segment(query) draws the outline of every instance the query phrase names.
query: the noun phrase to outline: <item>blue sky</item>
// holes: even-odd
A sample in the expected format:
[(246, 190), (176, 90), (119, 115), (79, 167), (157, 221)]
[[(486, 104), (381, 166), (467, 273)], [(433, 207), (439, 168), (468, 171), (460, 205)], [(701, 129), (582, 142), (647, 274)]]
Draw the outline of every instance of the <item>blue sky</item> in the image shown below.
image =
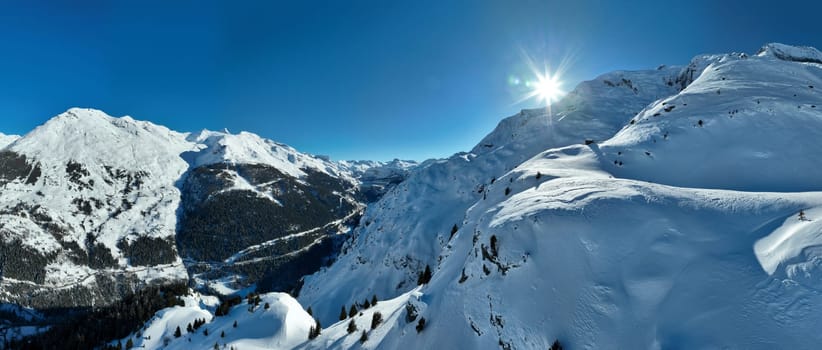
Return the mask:
[(250, 131), (312, 153), (329, 155), (336, 159), (420, 159), (445, 156), (471, 148), (504, 117), (541, 105), (538, 100), (519, 101), (524, 92), (506, 83), (511, 76), (531, 78), (522, 53), (553, 66), (564, 60), (570, 62), (562, 86), (567, 90), (580, 81), (611, 70), (653, 68), (660, 64), (684, 64), (697, 53), (754, 52), (767, 41), (822, 47), (822, 35), (817, 22), (822, 5), (814, 1), (538, 1), (534, 0), (410, 1), (79, 1), (10, 1), (0, 4), (0, 109), (0, 133), (22, 134), (72, 106), (99, 108), (114, 116), (128, 115), (183, 131), (212, 130)]

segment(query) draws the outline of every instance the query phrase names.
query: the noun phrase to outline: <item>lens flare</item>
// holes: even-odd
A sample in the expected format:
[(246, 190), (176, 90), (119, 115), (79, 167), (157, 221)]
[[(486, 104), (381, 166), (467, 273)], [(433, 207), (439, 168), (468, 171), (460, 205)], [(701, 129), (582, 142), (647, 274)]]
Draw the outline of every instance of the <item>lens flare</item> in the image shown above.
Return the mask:
[(533, 88), (532, 93), (532, 97), (537, 97), (549, 104), (559, 99), (564, 94), (561, 88), (561, 82), (558, 76), (546, 74), (544, 75), (538, 75), (537, 80), (532, 86)]

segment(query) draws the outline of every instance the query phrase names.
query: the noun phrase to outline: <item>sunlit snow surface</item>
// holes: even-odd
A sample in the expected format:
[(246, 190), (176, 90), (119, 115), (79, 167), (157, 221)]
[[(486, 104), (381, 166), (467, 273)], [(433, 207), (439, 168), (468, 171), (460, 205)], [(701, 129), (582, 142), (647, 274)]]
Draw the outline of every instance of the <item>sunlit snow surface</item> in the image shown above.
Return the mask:
[[(546, 348), (556, 339), (576, 349), (734, 349), (815, 348), (822, 342), (820, 305), (822, 250), (822, 131), (822, 61), (817, 50), (770, 45), (757, 55), (734, 54), (697, 56), (687, 67), (620, 73), (632, 86), (609, 74), (582, 84), (554, 107), (551, 115), (544, 111), (527, 111), (505, 120), (470, 153), (424, 164), (406, 181), (366, 212), (365, 223), (339, 263), (308, 278), (299, 299), (332, 321), (340, 305), (376, 292), (383, 297), (399, 296), (413, 287), (414, 276), (426, 264), (436, 267), (433, 282), (423, 289), (429, 328), (419, 335), (403, 325), (393, 336), (397, 339), (376, 347), (381, 349), (458, 348), (499, 349), (501, 344), (519, 349)], [(461, 228), (449, 242), (449, 231), (454, 223)], [(491, 236), (496, 237), (498, 254), (491, 253)], [(797, 217), (803, 209), (807, 220)]]

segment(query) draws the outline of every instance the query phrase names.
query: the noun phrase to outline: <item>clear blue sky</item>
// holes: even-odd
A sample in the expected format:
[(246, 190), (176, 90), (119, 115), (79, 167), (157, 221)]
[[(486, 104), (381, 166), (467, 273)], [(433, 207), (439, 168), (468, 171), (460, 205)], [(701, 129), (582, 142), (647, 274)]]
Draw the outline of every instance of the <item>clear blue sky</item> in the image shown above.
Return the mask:
[(334, 159), (420, 159), (446, 156), (472, 147), (504, 117), (540, 104), (533, 100), (517, 103), (523, 92), (506, 83), (511, 75), (529, 78), (522, 52), (555, 66), (565, 57), (572, 57), (563, 88), (570, 89), (578, 82), (615, 69), (653, 68), (660, 64), (685, 64), (695, 54), (737, 51), (754, 53), (762, 44), (773, 41), (822, 47), (819, 18), (822, 8), (818, 1), (588, 1), (483, 0), (447, 1), (311, 1), (76, 1), (4, 1), (0, 7), (0, 133), (22, 134), (72, 106), (99, 108), (115, 116), (128, 115), (183, 131), (212, 130), (250, 131), (311, 153), (331, 155)]

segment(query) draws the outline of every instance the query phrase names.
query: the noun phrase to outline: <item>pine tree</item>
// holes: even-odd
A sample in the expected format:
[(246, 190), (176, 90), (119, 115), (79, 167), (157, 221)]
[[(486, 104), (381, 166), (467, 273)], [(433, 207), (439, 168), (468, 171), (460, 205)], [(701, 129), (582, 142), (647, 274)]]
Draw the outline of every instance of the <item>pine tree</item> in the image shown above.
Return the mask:
[(370, 306), (370, 301), (366, 298), (363, 304), (362, 304), (364, 309), (366, 309), (370, 308), (371, 304)]
[(237, 328), (238, 326), (236, 319), (233, 324), (233, 328)]
[(563, 348), (561, 344), (560, 344), (558, 340), (554, 340), (556, 341), (551, 345), (550, 350), (563, 350)]
[(347, 312), (346, 311), (345, 306), (342, 306), (340, 316), (339, 314), (339, 319), (342, 320), (346, 319), (348, 316)]
[(359, 340), (361, 343), (365, 343), (368, 339), (368, 336), (366, 330), (363, 330), (363, 331)]
[(313, 316), (313, 311), (310, 305), (306, 311), (310, 316)]
[(542, 176), (541, 172), (537, 172), (536, 177), (536, 179), (540, 179)]
[(453, 236), (459, 229), (457, 225), (458, 224), (454, 224), (452, 228), (450, 234), (452, 238)]
[(130, 338), (126, 341), (125, 349), (129, 349), (133, 348), (134, 344), (132, 339)]
[(506, 187), (505, 192), (504, 192), (506, 196), (510, 194), (511, 191), (509, 187)]
[(358, 311), (355, 305), (352, 305), (349, 311), (349, 312), (348, 316), (353, 318), (354, 317), (356, 316)]
[(220, 350), (219, 345), (216, 341), (213, 347), (214, 350)]
[(223, 338), (225, 337), (225, 333), (226, 332), (222, 331), (220, 337)]
[(177, 326), (175, 331), (174, 333), (174, 337), (178, 338), (182, 336), (181, 330), (179, 326)]
[(372, 316), (371, 329), (376, 329), (382, 322), (382, 316), (380, 312), (375, 312)]
[(204, 330), (204, 335), (207, 336), (209, 335), (208, 329), (206, 327)]
[(357, 331), (357, 327), (355, 322), (352, 318), (348, 324), (347, 330), (348, 334), (352, 334), (353, 332)]
[(317, 337), (321, 334), (322, 327), (318, 319), (314, 318), (315, 324), (309, 328), (309, 340), (315, 339)]
[(424, 317), (422, 317), (418, 322), (416, 329), (418, 333), (422, 331), (425, 327), (426, 323), (426, 321)]
[(264, 305), (264, 309), (266, 310), (270, 309), (270, 305), (267, 301)]
[(372, 297), (371, 301), (371, 305), (374, 306), (376, 306), (378, 302), (378, 300), (376, 295), (375, 293)]
[(432, 277), (432, 273), (429, 265), (426, 265), (424, 272), (422, 272), (419, 276), (418, 281), (418, 285), (421, 285), (429, 283)]
[(190, 322), (187, 326), (186, 331), (187, 329), (187, 333), (193, 333), (194, 330), (192, 325)]

